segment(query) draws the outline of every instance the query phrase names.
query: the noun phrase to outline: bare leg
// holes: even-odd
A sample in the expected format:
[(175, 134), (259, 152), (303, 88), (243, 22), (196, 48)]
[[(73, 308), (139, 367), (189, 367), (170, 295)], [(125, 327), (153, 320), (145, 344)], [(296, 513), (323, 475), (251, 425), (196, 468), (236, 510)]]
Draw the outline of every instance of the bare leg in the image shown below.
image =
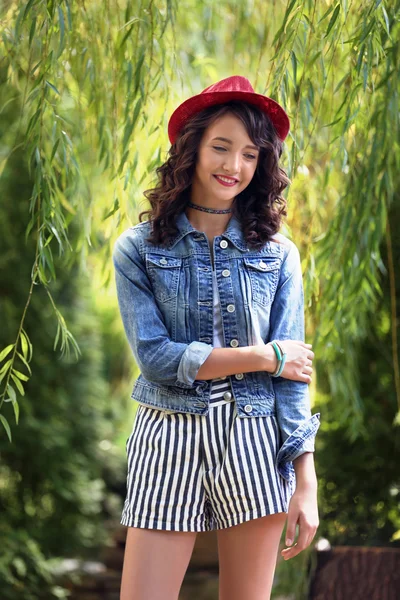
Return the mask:
[(197, 533), (193, 532), (180, 532), (146, 529), (142, 528), (128, 527), (121, 584), (120, 600), (177, 600), (179, 593), (192, 553)]
[(219, 559), (219, 600), (269, 600), (271, 593), (280, 540), (288, 513), (277, 513), (263, 517), (254, 519), (241, 524), (217, 531)]

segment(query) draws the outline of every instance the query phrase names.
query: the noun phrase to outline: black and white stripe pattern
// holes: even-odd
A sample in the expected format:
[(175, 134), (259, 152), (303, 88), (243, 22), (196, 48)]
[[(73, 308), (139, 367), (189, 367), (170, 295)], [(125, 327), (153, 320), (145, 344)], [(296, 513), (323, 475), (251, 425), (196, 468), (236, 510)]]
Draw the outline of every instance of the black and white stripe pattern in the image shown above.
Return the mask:
[[(210, 400), (210, 407), (218, 406), (234, 401), (234, 399), (229, 378), (226, 377), (224, 378), (213, 379), (211, 383)], [(225, 399), (224, 394), (229, 391), (231, 395), (230, 399)]]
[(133, 429), (126, 446), (128, 459), (127, 493), (120, 524), (136, 527), (175, 531), (205, 531), (228, 527), (251, 519), (278, 512), (287, 512), (292, 491), (288, 482), (277, 472), (274, 462), (278, 448), (278, 429), (275, 416), (238, 419), (235, 402), (225, 402), (212, 408), (206, 416), (166, 412), (139, 404)]

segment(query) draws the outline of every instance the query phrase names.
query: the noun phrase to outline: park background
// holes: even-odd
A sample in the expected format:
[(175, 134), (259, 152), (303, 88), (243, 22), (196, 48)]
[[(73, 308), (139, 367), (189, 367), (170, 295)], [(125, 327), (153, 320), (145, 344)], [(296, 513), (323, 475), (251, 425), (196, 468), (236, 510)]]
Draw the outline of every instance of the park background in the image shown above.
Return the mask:
[(168, 150), (167, 123), (171, 112), (182, 100), (233, 73), (248, 76), (255, 90), (279, 101), (289, 114), (291, 126), (281, 161), (292, 182), (285, 192), (289, 213), (282, 232), (297, 243), (302, 257), (306, 313), (306, 341), (313, 344), (312, 412), (321, 411), (321, 425), (315, 442), (320, 524), (312, 545), (292, 560), (278, 563), (273, 597), (306, 598), (318, 541), (327, 540), (329, 545), (400, 548), (400, 421), (399, 328), (400, 254), (399, 1), (191, 0), (78, 2), (33, 0), (23, 3), (5, 0), (0, 7), (0, 465), (0, 587), (3, 600), (68, 598), (68, 590), (56, 578), (60, 563), (68, 557), (95, 560), (117, 526), (125, 492), (125, 442), (131, 430), (137, 404), (129, 396), (138, 371), (123, 332), (117, 304), (111, 255), (114, 240), (149, 206), (142, 193), (155, 183), (155, 168), (166, 159)]

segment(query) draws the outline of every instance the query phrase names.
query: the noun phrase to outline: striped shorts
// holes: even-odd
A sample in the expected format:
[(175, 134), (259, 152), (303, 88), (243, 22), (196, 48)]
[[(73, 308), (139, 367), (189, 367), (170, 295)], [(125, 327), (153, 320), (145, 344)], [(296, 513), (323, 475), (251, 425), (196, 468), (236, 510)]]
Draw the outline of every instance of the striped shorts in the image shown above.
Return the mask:
[(279, 431), (275, 416), (244, 418), (237, 418), (236, 404), (230, 392), (230, 383), (221, 378), (213, 380), (209, 414), (203, 416), (171, 411), (160, 410), (140, 403), (135, 416), (132, 432), (126, 443), (128, 465), (126, 497), (120, 521), (122, 525), (159, 530), (200, 532), (229, 527), (256, 518), (270, 514), (288, 511), (288, 504), (293, 491), (291, 484), (279, 474), (274, 464), (279, 446)]

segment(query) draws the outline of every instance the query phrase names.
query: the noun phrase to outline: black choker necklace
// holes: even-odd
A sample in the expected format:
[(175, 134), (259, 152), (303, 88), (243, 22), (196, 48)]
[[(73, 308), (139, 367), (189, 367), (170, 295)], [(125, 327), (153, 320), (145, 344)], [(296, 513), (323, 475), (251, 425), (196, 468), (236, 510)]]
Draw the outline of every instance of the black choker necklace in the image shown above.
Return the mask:
[(196, 209), (204, 211), (210, 213), (224, 214), (233, 212), (231, 208), (227, 209), (214, 209), (201, 206), (193, 203), (189, 201), (186, 206)]

